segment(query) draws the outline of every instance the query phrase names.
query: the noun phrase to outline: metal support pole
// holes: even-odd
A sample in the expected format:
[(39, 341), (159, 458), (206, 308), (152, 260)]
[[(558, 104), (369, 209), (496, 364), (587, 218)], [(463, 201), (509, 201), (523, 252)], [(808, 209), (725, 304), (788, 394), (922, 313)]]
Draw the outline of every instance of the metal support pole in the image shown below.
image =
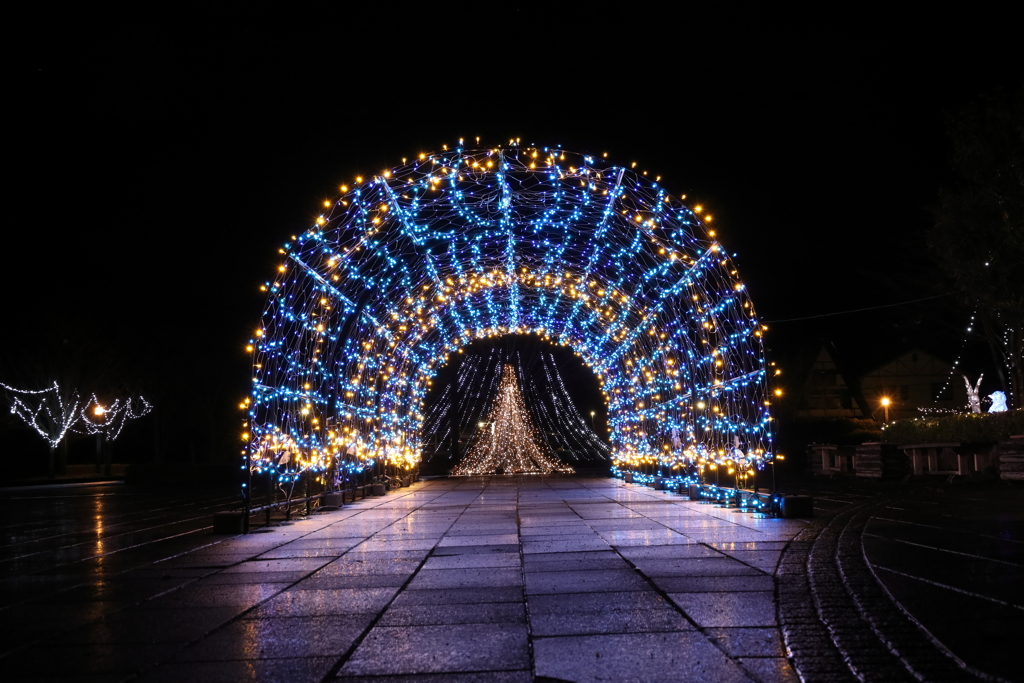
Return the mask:
[(311, 472), (306, 472), (305, 490), (306, 502), (305, 514), (308, 516), (312, 513), (312, 502), (310, 496), (310, 482)]
[(276, 502), (276, 489), (273, 480), (273, 472), (268, 469), (268, 482), (267, 501), (265, 523), (268, 528), (271, 522), (271, 511), (273, 506)]

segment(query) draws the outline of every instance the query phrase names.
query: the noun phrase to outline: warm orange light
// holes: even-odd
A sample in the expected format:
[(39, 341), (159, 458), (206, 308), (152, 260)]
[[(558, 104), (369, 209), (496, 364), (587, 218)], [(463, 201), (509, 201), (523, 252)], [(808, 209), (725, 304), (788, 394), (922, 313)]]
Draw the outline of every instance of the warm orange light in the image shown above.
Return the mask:
[(891, 402), (889, 398), (884, 396), (881, 400), (881, 404), (884, 408), (889, 406)]

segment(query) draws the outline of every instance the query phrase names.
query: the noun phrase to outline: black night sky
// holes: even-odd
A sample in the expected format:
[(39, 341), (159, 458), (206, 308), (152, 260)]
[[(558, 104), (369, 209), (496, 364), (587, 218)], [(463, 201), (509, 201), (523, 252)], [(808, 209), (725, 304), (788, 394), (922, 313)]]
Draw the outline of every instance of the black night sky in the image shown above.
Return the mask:
[[(703, 16), (684, 6), (664, 14), (623, 5), (607, 16), (595, 6), (435, 5), (402, 10), (373, 4), (296, 17), (240, 5), (195, 13), (36, 15), (16, 30), (21, 40), (7, 97), (7, 216), (3, 241), (7, 278), (0, 380), (27, 386), (58, 349), (87, 368), (97, 385), (141, 387), (159, 406), (165, 451), (219, 461), (236, 454), (236, 408), (250, 377), (245, 343), (263, 308), (260, 284), (277, 264), (277, 246), (308, 224), (339, 184), (464, 137), (495, 145), (509, 139), (594, 153), (661, 175), (663, 186), (709, 208), (764, 320), (787, 320), (930, 297), (950, 291), (927, 258), (921, 233), (930, 223), (928, 208), (947, 172), (943, 113), (997, 87), (1014, 88), (1024, 73), (1008, 16), (918, 17), (780, 15), (770, 11)], [(851, 358), (921, 345), (950, 357), (959, 349), (968, 312), (942, 297), (911, 305), (774, 325), (768, 347), (781, 358), (825, 335)], [(11, 421), (1, 424), (0, 451), (26, 448)], [(139, 424), (136, 448), (151, 449), (153, 427)]]

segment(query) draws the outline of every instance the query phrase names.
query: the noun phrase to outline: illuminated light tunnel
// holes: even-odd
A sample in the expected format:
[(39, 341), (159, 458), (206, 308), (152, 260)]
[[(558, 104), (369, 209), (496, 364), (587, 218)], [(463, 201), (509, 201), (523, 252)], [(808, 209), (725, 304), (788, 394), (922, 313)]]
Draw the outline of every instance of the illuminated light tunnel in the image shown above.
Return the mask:
[(251, 396), (245, 400), (244, 465), (254, 472), (275, 472), (285, 481), (307, 471), (358, 471), (380, 461), (411, 468), (419, 461), (425, 396), (438, 368), (473, 340), (504, 335), (536, 335), (549, 342), (570, 347), (597, 376), (607, 407), (611, 456), (620, 470), (651, 462), (670, 468), (726, 463), (748, 472), (772, 459), (772, 431), (761, 326), (731, 260), (699, 206), (687, 206), (644, 175), (601, 158), (550, 147), (526, 147), (514, 142), (500, 148), (467, 150), (460, 147), (420, 156), (398, 167), (343, 187), (309, 228), (282, 246), (279, 270), (262, 288), (269, 294), (260, 325), (249, 342), (253, 360)]

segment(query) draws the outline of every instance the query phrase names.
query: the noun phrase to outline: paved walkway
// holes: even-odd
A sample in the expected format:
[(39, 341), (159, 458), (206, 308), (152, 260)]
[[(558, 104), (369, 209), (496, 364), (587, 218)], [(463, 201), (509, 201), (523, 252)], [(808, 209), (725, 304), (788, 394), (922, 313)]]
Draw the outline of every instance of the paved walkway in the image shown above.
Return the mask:
[[(5, 680), (385, 682), (416, 680), (467, 682), (705, 680), (709, 681), (815, 681), (974, 680), (972, 666), (1005, 676), (991, 654), (961, 666), (904, 614), (873, 573), (883, 566), (936, 590), (940, 584), (962, 596), (1018, 613), (1018, 559), (999, 544), (998, 583), (949, 586), (920, 572), (899, 553), (880, 554), (878, 535), (907, 504), (881, 491), (824, 496), (814, 521), (764, 519), (609, 479), (496, 477), (433, 480), (246, 536), (210, 536), (209, 515), (232, 499), (112, 487), (3, 494), (5, 505), (26, 512), (3, 521), (6, 548), (0, 549), (0, 666)], [(944, 554), (982, 561), (959, 541)], [(923, 527), (932, 519), (913, 514), (899, 529)], [(908, 537), (900, 541), (926, 553), (939, 552)]]
[(435, 479), (262, 533), (245, 536), (192, 538), (195, 548), (159, 562), (121, 571), (50, 596), (53, 619), (88, 600), (103, 612), (103, 617), (24, 647), (1, 660), (32, 663), (25, 677), (42, 681), (40, 668), (60, 679), (122, 680), (135, 672), (152, 681), (326, 680), (336, 676), (348, 681), (433, 680), (457, 681), (606, 680), (792, 681), (776, 620), (772, 576), (785, 541), (805, 528), (805, 522), (755, 518), (608, 479), (556, 478)]

